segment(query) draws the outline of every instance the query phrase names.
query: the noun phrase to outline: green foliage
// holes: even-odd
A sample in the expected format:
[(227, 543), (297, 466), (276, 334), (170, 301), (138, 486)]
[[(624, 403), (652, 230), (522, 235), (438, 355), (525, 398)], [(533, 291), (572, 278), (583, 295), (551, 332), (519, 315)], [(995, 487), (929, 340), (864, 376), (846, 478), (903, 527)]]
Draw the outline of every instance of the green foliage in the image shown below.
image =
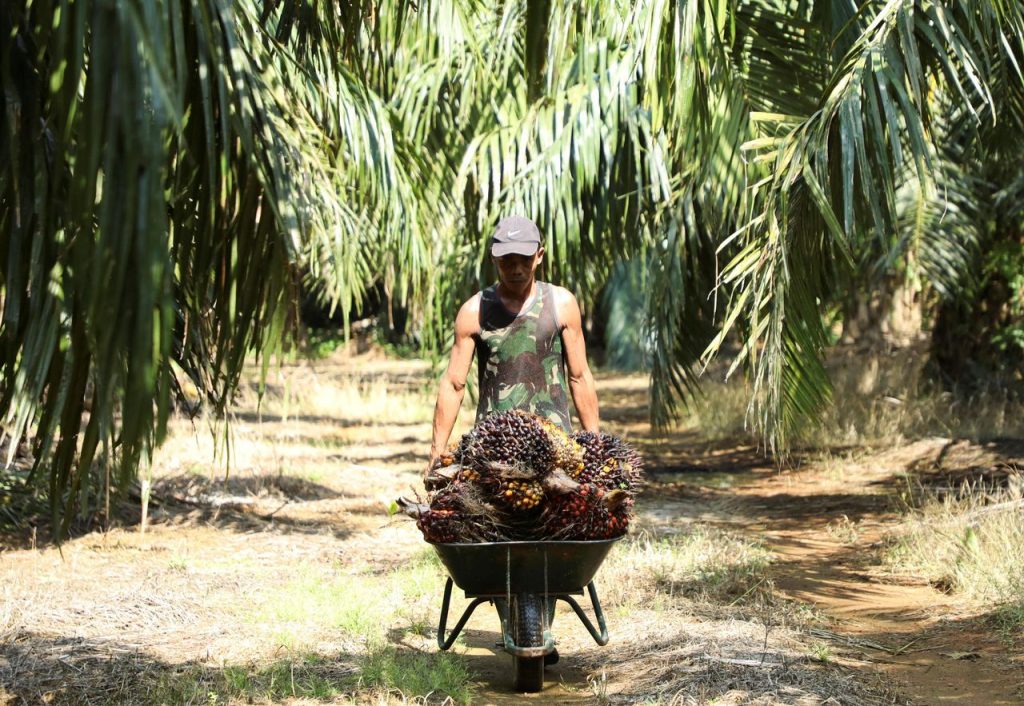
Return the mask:
[(651, 345), (645, 313), (646, 297), (643, 290), (643, 261), (631, 260), (616, 267), (604, 290), (602, 302), (606, 321), (604, 346), (605, 352), (605, 366), (612, 369), (631, 371), (648, 369), (650, 365), (650, 351)]
[[(387, 261), (377, 244), (362, 246), (369, 231), (405, 241), (405, 254), (424, 243), (418, 215), (408, 208), (413, 163), (399, 158), (384, 104), (334, 58), (340, 44), (359, 31), (362, 16), (338, 16), (325, 6), (311, 6), (298, 17), (276, 3), (169, 0), (6, 2), (0, 10), (0, 91), (6, 108), (0, 115), (0, 286), (4, 324), (0, 339), (0, 407), (6, 434), (16, 441), (29, 432), (34, 436), (35, 479), (47, 492), (60, 537), (76, 514), (89, 515), (107, 485), (105, 469), (112, 469), (110, 486), (122, 489), (164, 436), (171, 396), (182, 383), (170, 366), (174, 360), (217, 415), (225, 413), (247, 355), (254, 352), (264, 361), (280, 347), (300, 265), (331, 282), (330, 295), (349, 308), (369, 278), (369, 257)], [(405, 260), (407, 272), (422, 272), (423, 257)]]
[(1024, 352), (1024, 242), (1005, 240), (1000, 242), (987, 254), (984, 273), (986, 277), (1000, 277), (1008, 290), (1006, 308), (1002, 325), (992, 334), (992, 342), (1000, 351), (1009, 351)]
[(1024, 635), (1024, 600), (1017, 601), (1000, 606), (995, 612), (994, 617), (995, 622), (1004, 640), (1012, 644), (1018, 644)]
[(364, 686), (390, 690), (397, 690), (407, 695), (432, 695), (451, 698), (455, 703), (466, 704), (471, 703), (474, 690), (464, 660), (448, 652), (422, 652), (400, 651), (392, 647), (380, 647), (371, 650), (362, 662), (359, 680)]
[(231, 665), (218, 670), (197, 666), (190, 666), (160, 673), (147, 690), (126, 695), (133, 703), (156, 704), (194, 704), (198, 706), (210, 706), (242, 699), (248, 702), (261, 701), (275, 701), (290, 698), (330, 699), (344, 694), (337, 679), (332, 677), (327, 661), (317, 656), (283, 659), (267, 665)]
[(229, 665), (219, 670), (206, 667), (192, 666), (162, 672), (154, 678), (150, 689), (130, 694), (131, 703), (156, 704), (190, 704), (205, 706), (222, 703), (276, 702), (296, 698), (345, 703), (365, 703), (376, 697), (383, 703), (391, 702), (382, 695), (397, 690), (407, 698), (450, 697), (455, 703), (470, 704), (474, 692), (468, 671), (460, 658), (449, 653), (421, 653), (384, 646), (378, 646), (371, 649), (355, 663), (347, 661), (348, 654), (338, 658), (316, 655), (296, 656), (261, 665)]
[(314, 359), (320, 360), (328, 358), (338, 350), (344, 348), (347, 343), (346, 337), (341, 333), (335, 331), (321, 330), (310, 330), (307, 334), (306, 354), (310, 357)]
[[(704, 362), (737, 344), (732, 367), (751, 379), (750, 422), (780, 448), (828, 403), (832, 388), (821, 358), (831, 338), (821, 315), (885, 277), (903, 277), (952, 302), (968, 292), (978, 253), (1020, 230), (1024, 113), (1024, 7), (1014, 0), (822, 0), (794, 3), (777, 0), (497, 3), (281, 3), (268, 0), (15, 0), (0, 7), (0, 94), (0, 299), (2, 303), (0, 414), (9, 437), (34, 439), (35, 487), (43, 489), (63, 530), (109, 488), (122, 489), (164, 436), (171, 398), (183, 383), (195, 385), (214, 414), (225, 413), (248, 355), (265, 363), (284, 341), (301, 277), (347, 317), (371, 287), (409, 310), (413, 337), (434, 352), (447, 348), (455, 307), (485, 282), (489, 230), (501, 216), (520, 211), (540, 223), (549, 255), (545, 275), (592, 303), (619, 261), (645, 261), (645, 341), (649, 338), (653, 421), (667, 423), (697, 390)], [(1019, 347), (1020, 332), (1014, 323), (997, 334), (996, 345)]]

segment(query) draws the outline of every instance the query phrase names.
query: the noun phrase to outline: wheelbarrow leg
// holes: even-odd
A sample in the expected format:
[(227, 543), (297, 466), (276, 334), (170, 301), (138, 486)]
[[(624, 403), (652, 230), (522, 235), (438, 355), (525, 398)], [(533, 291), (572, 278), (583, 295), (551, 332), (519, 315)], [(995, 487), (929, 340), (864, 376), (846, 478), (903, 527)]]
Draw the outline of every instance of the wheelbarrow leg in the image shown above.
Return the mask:
[(590, 596), (594, 612), (598, 622), (599, 630), (595, 627), (576, 600), (571, 595), (558, 596), (564, 601), (569, 604), (580, 619), (598, 645), (603, 646), (607, 644), (609, 640), (605, 617), (598, 598), (595, 584), (592, 580), (587, 586), (588, 592)]
[(437, 637), (437, 644), (442, 651), (448, 650), (452, 646), (470, 617), (478, 606), (482, 603), (487, 602), (487, 598), (476, 598), (468, 606), (450, 634), (446, 636), (446, 626), (453, 584), (453, 580), (449, 576), (445, 586)]

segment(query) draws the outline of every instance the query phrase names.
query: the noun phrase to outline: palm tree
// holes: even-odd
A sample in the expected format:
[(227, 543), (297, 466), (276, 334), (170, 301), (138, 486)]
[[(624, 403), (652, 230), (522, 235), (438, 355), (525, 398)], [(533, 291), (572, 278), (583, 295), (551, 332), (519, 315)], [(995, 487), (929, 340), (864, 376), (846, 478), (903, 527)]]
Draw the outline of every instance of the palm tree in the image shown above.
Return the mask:
[[(749, 364), (760, 397), (761, 425), (774, 440), (785, 441), (786, 431), (815, 412), (827, 398), (828, 384), (820, 360), (827, 338), (821, 313), (853, 286), (867, 287), (881, 275), (908, 270), (943, 297), (958, 297), (968, 284), (983, 225), (971, 215), (984, 209), (981, 166), (961, 159), (962, 154), (1010, 156), (1003, 150), (1020, 155), (1021, 143), (1008, 145), (997, 132), (1020, 125), (1024, 50), (1024, 17), (1019, 3), (922, 2), (865, 3), (856, 9), (848, 3), (810, 3), (804, 8), (809, 44), (832, 50), (821, 63), (823, 79), (805, 108), (788, 102), (788, 92), (755, 106), (758, 130), (746, 147), (751, 158), (767, 168), (752, 192), (752, 214), (740, 224), (737, 253), (723, 271), (724, 280), (733, 282), (730, 308), (744, 328), (745, 340), (741, 358)], [(775, 51), (764, 63), (774, 64)]]
[[(2, 329), (0, 336), (0, 406), (10, 457), (27, 431), (33, 435), (34, 461), (27, 482), (44, 484), (60, 532), (66, 531), (75, 508), (88, 515), (98, 486), (123, 487), (163, 437), (175, 381), (172, 360), (183, 369), (217, 411), (228, 405), (246, 355), (254, 351), (263, 359), (280, 344), (302, 269), (326, 281), (331, 296), (347, 309), (372, 279), (370, 261), (401, 257), (409, 282), (423, 281), (428, 262), (430, 207), (412, 196), (419, 166), (403, 157), (402, 136), (393, 134), (387, 108), (342, 58), (353, 55), (366, 17), (358, 5), (343, 14), (322, 6), (213, 0), (47, 0), (5, 3), (0, 8), (0, 226)], [(93, 465), (107, 472), (97, 480)]]
[(540, 222), (553, 258), (551, 275), (592, 301), (619, 261), (642, 261), (652, 364), (652, 414), (661, 423), (698, 387), (701, 367), (731, 339), (741, 346), (732, 366), (753, 381), (752, 418), (770, 440), (784, 447), (789, 429), (827, 403), (830, 387), (821, 361), (828, 337), (822, 314), (885, 276), (912, 277), (951, 302), (970, 290), (972, 265), (987, 241), (1020, 226), (1021, 142), (1012, 138), (1024, 115), (1024, 9), (1014, 0), (712, 0), (616, 2), (431, 0), (420, 5), (208, 0), (34, 0), (0, 8), (0, 84), (6, 110), (0, 117), (0, 295), (3, 299), (1, 415), (10, 438), (33, 434), (35, 476), (47, 475), (50, 502), (66, 528), (74, 506), (86, 512), (96, 455), (118, 459), (119, 471), (108, 484), (120, 488), (163, 435), (178, 363), (218, 410), (228, 404), (247, 352), (265, 357), (281, 343), (299, 273), (308, 273), (346, 313), (374, 283), (411, 307), (426, 345), (443, 349), (450, 310), (482, 277), (488, 227), (512, 209)]
[[(829, 340), (824, 314), (852, 292), (873, 288), (884, 276), (912, 277), (945, 300), (963, 299), (988, 232), (1020, 233), (1020, 212), (1009, 194), (1019, 189), (1022, 141), (1015, 139), (1024, 101), (1024, 9), (1016, 2), (796, 0), (761, 0), (672, 3), (652, 1), (588, 10), (572, 2), (551, 4), (542, 98), (471, 144), (463, 171), (476, 179), (484, 213), (522, 207), (541, 220), (557, 253), (584, 253), (601, 238), (602, 263), (618, 259), (623, 249), (652, 258), (648, 285), (648, 319), (654, 343), (652, 397), (655, 421), (666, 421), (677, 401), (695, 389), (700, 368), (731, 336), (742, 344), (731, 369), (742, 367), (753, 382), (752, 418), (771, 443), (784, 448), (790, 430), (826, 405), (831, 389), (821, 358)], [(606, 163), (634, 165), (628, 183), (601, 176), (609, 200), (634, 199), (637, 207), (619, 212), (612, 230), (579, 229), (596, 209), (585, 197), (588, 160), (565, 158), (586, 153), (586, 143), (545, 151), (528, 149), (535, 125), (562, 136), (610, 116), (573, 112), (573, 95), (629, 95), (638, 112), (611, 113), (620, 133), (642, 136), (637, 146), (606, 140), (598, 151)], [(555, 68), (580, 66), (589, 48), (607, 41), (609, 64), (623, 70), (573, 72)], [(564, 276), (583, 285), (602, 281), (607, 271), (588, 257), (586, 271), (570, 259)]]

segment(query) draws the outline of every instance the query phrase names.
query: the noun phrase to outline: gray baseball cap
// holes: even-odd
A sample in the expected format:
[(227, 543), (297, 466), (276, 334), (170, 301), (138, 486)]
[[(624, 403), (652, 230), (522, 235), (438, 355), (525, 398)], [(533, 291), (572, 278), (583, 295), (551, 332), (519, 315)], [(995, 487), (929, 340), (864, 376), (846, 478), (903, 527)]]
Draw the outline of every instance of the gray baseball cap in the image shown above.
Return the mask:
[(538, 227), (531, 219), (521, 216), (513, 215), (504, 218), (498, 223), (492, 239), (491, 254), (496, 257), (500, 257), (511, 254), (530, 256), (537, 252), (541, 244), (540, 232)]

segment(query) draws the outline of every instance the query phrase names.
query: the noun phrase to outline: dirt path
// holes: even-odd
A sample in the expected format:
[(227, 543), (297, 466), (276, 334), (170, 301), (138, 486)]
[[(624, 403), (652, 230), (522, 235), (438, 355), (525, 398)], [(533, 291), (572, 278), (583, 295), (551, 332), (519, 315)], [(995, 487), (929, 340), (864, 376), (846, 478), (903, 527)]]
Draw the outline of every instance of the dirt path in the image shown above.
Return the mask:
[[(438, 571), (416, 570), (428, 553), (413, 523), (386, 517), (386, 502), (418, 485), (430, 422), (423, 389), (432, 385), (425, 365), (383, 362), (378, 368), (363, 363), (295, 368), (272, 386), (269, 405), (240, 413), (235, 423), (234, 471), (227, 479), (210, 465), (212, 442), (207, 431), (182, 424), (157, 465), (158, 492), (146, 534), (134, 526), (81, 536), (57, 550), (13, 545), (0, 556), (0, 703), (206, 703), (221, 694), (224, 703), (288, 702), (267, 670), (281, 664), (332, 685), (349, 682), (367, 661), (367, 614), (393, 629), (378, 654), (398, 660), (437, 659), (434, 629), (443, 578)], [(838, 465), (819, 462), (782, 474), (754, 448), (731, 439), (713, 443), (690, 431), (656, 435), (647, 422), (647, 382), (640, 376), (601, 379), (602, 418), (608, 429), (643, 449), (653, 472), (650, 487), (638, 500), (634, 534), (602, 567), (598, 582), (613, 641), (598, 648), (568, 610), (555, 620), (562, 662), (548, 671), (544, 692), (527, 697), (510, 693), (511, 658), (495, 646), (499, 622), (489, 605), (477, 611), (455, 653), (473, 675), (473, 704), (695, 703), (738, 704), (859, 704), (906, 703), (1017, 704), (1022, 662), (1007, 658), (1007, 648), (950, 597), (927, 585), (901, 585), (879, 570), (877, 545), (896, 518), (889, 501), (899, 474), (953, 456), (946, 440), (932, 440)], [(710, 525), (767, 545), (774, 560), (737, 577), (734, 591), (708, 596), (708, 573), (677, 569), (683, 561), (699, 561), (703, 548), (742, 551), (741, 544), (715, 536), (691, 551), (685, 542)], [(780, 627), (771, 609), (744, 600), (756, 589), (771, 598), (766, 582), (792, 602), (813, 605), (825, 619)], [(406, 604), (381, 607), (378, 594), (396, 591), (389, 578), (404, 567)], [(384, 704), (406, 702), (395, 686), (352, 694)], [(989, 463), (963, 459), (945, 465), (956, 468)], [(902, 688), (878, 688), (879, 674)], [(458, 595), (452, 607), (453, 621), (465, 603)], [(323, 694), (314, 703), (340, 702)], [(717, 554), (712, 569), (729, 562)]]
[(897, 474), (905, 471), (909, 462), (921, 465), (921, 458), (934, 458), (948, 446), (947, 440), (923, 441), (900, 451), (870, 458), (844, 469), (841, 475), (812, 469), (761, 476), (751, 484), (736, 488), (725, 504), (732, 516), (725, 522), (763, 538), (777, 557), (770, 571), (777, 590), (787, 597), (812, 605), (833, 623), (818, 635), (844, 652), (842, 660), (855, 667), (883, 670), (901, 683), (903, 693), (917, 704), (953, 703), (974, 706), (1023, 703), (1021, 661), (1008, 658), (1006, 645), (951, 597), (929, 585), (902, 585), (883, 573), (878, 564), (877, 547), (897, 515), (888, 510), (887, 492)]

